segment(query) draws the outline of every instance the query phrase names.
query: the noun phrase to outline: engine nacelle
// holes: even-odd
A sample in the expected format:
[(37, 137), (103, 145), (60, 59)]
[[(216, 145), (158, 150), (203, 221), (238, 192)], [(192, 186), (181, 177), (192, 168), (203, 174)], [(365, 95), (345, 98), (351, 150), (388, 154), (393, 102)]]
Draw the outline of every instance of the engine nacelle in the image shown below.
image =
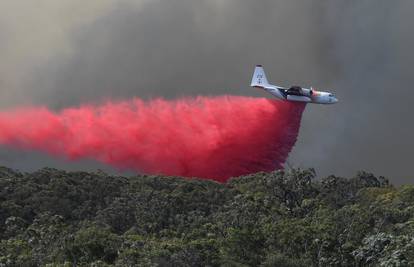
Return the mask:
[(313, 90), (311, 89), (303, 89), (302, 87), (302, 90), (303, 96), (310, 97), (312, 97), (313, 93)]

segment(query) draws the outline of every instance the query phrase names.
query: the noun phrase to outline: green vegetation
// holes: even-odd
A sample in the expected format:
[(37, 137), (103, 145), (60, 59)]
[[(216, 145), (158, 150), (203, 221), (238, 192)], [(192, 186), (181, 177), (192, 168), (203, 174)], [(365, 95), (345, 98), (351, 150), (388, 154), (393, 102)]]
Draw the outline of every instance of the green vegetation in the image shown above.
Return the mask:
[(348, 266), (414, 266), (414, 186), (393, 187), (386, 179), (362, 172), (350, 179), (333, 176), (317, 180), (314, 171), (297, 169), (285, 172), (259, 173), (234, 179), (225, 184), (207, 181), (155, 176), (118, 177), (102, 173), (68, 172), (51, 169), (45, 169), (32, 173), (21, 173), (5, 168), (0, 168), (0, 266)]

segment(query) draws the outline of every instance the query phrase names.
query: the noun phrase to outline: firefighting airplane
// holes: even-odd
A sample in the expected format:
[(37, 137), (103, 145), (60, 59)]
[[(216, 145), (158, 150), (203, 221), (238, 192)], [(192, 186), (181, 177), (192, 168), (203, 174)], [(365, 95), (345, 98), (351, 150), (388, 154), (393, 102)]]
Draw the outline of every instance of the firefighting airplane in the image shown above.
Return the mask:
[(302, 88), (298, 86), (293, 86), (288, 89), (283, 87), (278, 86), (269, 84), (264, 71), (262, 65), (256, 65), (252, 79), (251, 86), (262, 89), (266, 91), (276, 97), (282, 100), (289, 101), (306, 102), (310, 103), (323, 104), (333, 104), (338, 102), (338, 100), (334, 94), (328, 92), (318, 91), (314, 90), (311, 86), (311, 89)]

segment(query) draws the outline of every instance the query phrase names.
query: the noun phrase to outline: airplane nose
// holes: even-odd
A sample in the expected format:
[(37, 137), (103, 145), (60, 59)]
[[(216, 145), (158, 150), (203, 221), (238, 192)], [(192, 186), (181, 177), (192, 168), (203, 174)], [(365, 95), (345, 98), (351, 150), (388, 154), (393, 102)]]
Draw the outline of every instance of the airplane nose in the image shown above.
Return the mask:
[(337, 103), (338, 101), (338, 99), (337, 98), (333, 98), (333, 103)]

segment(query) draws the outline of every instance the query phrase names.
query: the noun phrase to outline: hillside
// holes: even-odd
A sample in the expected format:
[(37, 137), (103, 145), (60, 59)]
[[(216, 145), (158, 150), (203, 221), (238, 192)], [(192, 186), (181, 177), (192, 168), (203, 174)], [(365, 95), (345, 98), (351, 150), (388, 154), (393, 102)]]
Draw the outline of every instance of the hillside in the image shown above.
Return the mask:
[(22, 173), (3, 167), (0, 171), (0, 266), (218, 266), (368, 266), (408, 266), (414, 264), (414, 186), (393, 187), (386, 179), (362, 172), (349, 179), (333, 176), (324, 178), (316, 177), (312, 169), (259, 173), (233, 179), (226, 184), (202, 180), (189, 180), (171, 177), (152, 176), (118, 177), (103, 173), (69, 172), (46, 168), (33, 173)]

